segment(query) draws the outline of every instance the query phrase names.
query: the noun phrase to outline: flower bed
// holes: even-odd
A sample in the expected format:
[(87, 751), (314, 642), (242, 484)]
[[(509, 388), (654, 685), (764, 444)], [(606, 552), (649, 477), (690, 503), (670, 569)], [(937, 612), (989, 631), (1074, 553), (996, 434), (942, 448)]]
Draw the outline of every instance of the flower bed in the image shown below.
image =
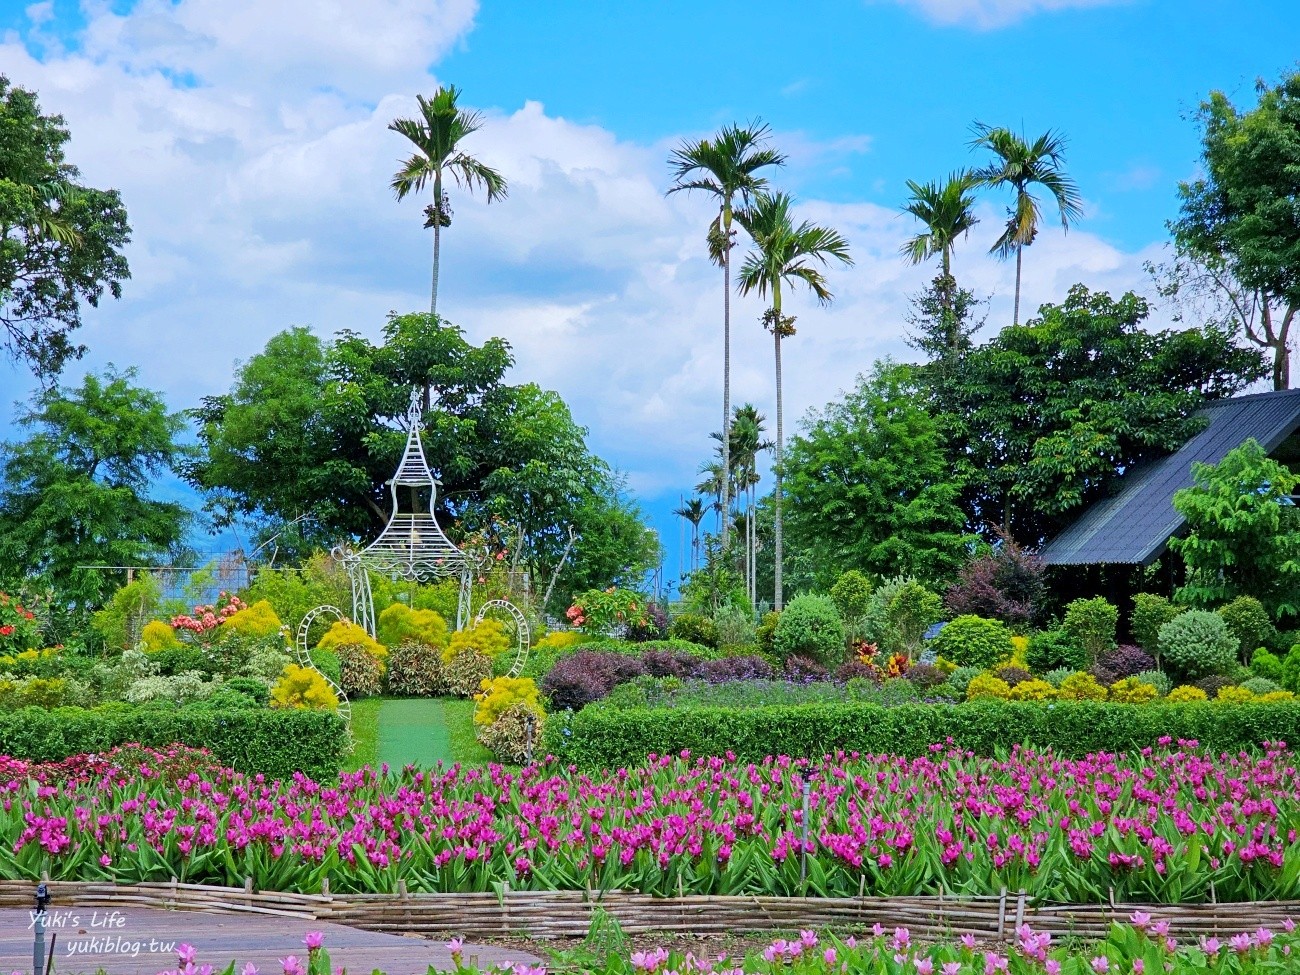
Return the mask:
[(876, 895), (988, 895), (1006, 888), (1051, 903), (1098, 903), (1110, 900), (1161, 903), (1289, 899), (1300, 896), (1300, 793), (1291, 752), (1279, 747), (1254, 755), (1214, 757), (1191, 748), (1072, 760), (1023, 750), (1001, 761), (938, 748), (920, 759), (868, 756), (812, 763), (780, 758), (750, 765), (721, 759), (659, 759), (648, 767), (592, 778), (551, 765), (531, 766), (516, 775), (494, 766), (486, 770), (438, 769), (395, 779), (364, 770), (326, 786), (299, 776), (283, 784), (196, 772), (171, 782), (130, 766), (101, 770), (31, 791), (27, 764), (8, 760), (0, 769), (0, 879), (36, 879), (47, 871), (54, 880), (180, 881), (315, 893), (327, 878), (331, 891), (492, 891), (499, 885), (538, 890), (627, 890), (653, 894)]

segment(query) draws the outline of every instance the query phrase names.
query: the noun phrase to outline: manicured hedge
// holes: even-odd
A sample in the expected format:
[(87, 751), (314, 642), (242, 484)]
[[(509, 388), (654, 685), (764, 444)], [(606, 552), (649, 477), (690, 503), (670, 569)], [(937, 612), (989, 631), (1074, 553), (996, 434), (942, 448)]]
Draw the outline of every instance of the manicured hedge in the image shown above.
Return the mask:
[(36, 761), (57, 761), (76, 754), (102, 752), (128, 742), (158, 747), (176, 743), (208, 748), (222, 763), (247, 773), (261, 773), (274, 778), (289, 778), (296, 770), (318, 779), (336, 776), (349, 745), (345, 722), (336, 714), (320, 711), (253, 709), (206, 711), (150, 707), (134, 708), (120, 706), (96, 709), (66, 708), (51, 710), (28, 708), (0, 715), (0, 754)]
[(1268, 741), (1300, 742), (1300, 702), (1265, 704), (1120, 704), (1089, 702), (1052, 703), (987, 701), (953, 705), (907, 704), (889, 707), (866, 703), (829, 703), (737, 709), (700, 707), (620, 710), (593, 705), (573, 714), (556, 714), (546, 721), (545, 750), (586, 768), (634, 767), (652, 753), (667, 754), (688, 750), (697, 755), (723, 755), (729, 751), (746, 760), (772, 755), (815, 757), (837, 750), (921, 755), (931, 744), (951, 737), (957, 745), (986, 756), (1020, 743), (1053, 748), (1065, 756), (1080, 756), (1097, 751), (1129, 750), (1155, 745), (1162, 736), (1197, 740), (1208, 749), (1233, 751)]

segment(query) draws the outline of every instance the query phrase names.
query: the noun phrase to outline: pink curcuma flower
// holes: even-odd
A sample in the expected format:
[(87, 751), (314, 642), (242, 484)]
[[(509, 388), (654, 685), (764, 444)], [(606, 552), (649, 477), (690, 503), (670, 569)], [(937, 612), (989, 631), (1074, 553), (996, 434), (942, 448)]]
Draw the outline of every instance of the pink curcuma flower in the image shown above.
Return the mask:
[(304, 937), (303, 942), (309, 951), (315, 951), (321, 949), (324, 943), (324, 936), (322, 932), (316, 931), (308, 932)]
[(913, 959), (913, 964), (916, 969), (917, 975), (933, 975), (934, 971), (934, 965), (931, 959), (927, 957), (923, 958)]
[(259, 975), (259, 971), (255, 964), (251, 962), (245, 964), (241, 970), (241, 975)]
[(1231, 937), (1229, 940), (1230, 947), (1239, 954), (1247, 953), (1252, 948), (1252, 939), (1250, 935), (1245, 933), (1241, 933)]
[(195, 947), (184, 942), (177, 948), (178, 958), (182, 965), (190, 965), (194, 964), (196, 958), (197, 952)]
[(280, 961), (284, 975), (306, 975), (306, 969), (301, 960), (297, 956), (291, 955), (281, 960)]
[(1147, 912), (1136, 910), (1130, 916), (1130, 921), (1132, 925), (1140, 930), (1144, 930), (1151, 924), (1151, 915)]
[(1110, 971), (1110, 963), (1107, 956), (1095, 956), (1090, 961), (1090, 966), (1097, 975), (1101, 975)]
[(973, 950), (976, 945), (976, 939), (974, 935), (968, 934), (963, 934), (960, 940), (963, 947), (969, 950)]
[(452, 954), (453, 958), (457, 958), (463, 953), (464, 942), (463, 938), (458, 937), (450, 940), (446, 945), (447, 950)]
[(951, 961), (943, 964), (941, 971), (941, 975), (959, 975), (961, 967), (961, 962), (957, 961)]

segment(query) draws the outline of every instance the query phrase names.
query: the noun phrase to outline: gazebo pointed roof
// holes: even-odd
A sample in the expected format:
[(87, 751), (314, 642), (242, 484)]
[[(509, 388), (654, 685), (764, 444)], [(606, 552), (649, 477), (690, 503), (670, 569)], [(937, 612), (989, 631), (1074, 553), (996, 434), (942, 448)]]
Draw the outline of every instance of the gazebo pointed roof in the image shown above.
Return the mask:
[[(371, 544), (356, 554), (355, 558), (369, 568), (384, 574), (412, 580), (458, 574), (470, 560), (445, 534), (437, 522), (434, 512), (438, 482), (431, 471), (424, 453), (419, 429), (422, 412), (418, 390), (414, 390), (407, 413), (409, 429), (405, 449), (394, 476), (389, 482), (393, 505), (393, 511), (385, 528)], [(398, 487), (430, 487), (428, 511), (402, 511), (398, 497)]]

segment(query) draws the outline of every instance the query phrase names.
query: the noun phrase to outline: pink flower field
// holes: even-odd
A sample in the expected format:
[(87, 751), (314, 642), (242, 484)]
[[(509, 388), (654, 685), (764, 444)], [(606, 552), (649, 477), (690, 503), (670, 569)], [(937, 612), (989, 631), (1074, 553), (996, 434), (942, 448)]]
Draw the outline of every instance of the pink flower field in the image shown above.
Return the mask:
[(841, 754), (816, 763), (779, 757), (755, 764), (681, 756), (656, 758), (646, 766), (596, 778), (548, 762), (513, 771), (454, 767), (390, 774), (368, 769), (328, 782), (269, 782), (216, 767), (199, 752), (130, 750), (43, 767), (0, 758), (0, 878), (37, 879), (45, 869), (55, 880), (181, 881), (239, 886), (250, 876), (259, 889), (317, 892), (326, 877), (334, 891), (393, 891), (402, 879), (410, 891), (486, 891), (503, 882), (516, 889), (625, 889), (653, 893), (808, 895), (995, 894), (1004, 887), (1050, 901), (1179, 903), (1300, 897), (1300, 789), (1294, 754), (1282, 743), (1239, 755), (1209, 755), (1188, 741), (1128, 755), (1097, 754), (1077, 760), (1021, 749), (994, 760), (935, 745), (923, 759)]

